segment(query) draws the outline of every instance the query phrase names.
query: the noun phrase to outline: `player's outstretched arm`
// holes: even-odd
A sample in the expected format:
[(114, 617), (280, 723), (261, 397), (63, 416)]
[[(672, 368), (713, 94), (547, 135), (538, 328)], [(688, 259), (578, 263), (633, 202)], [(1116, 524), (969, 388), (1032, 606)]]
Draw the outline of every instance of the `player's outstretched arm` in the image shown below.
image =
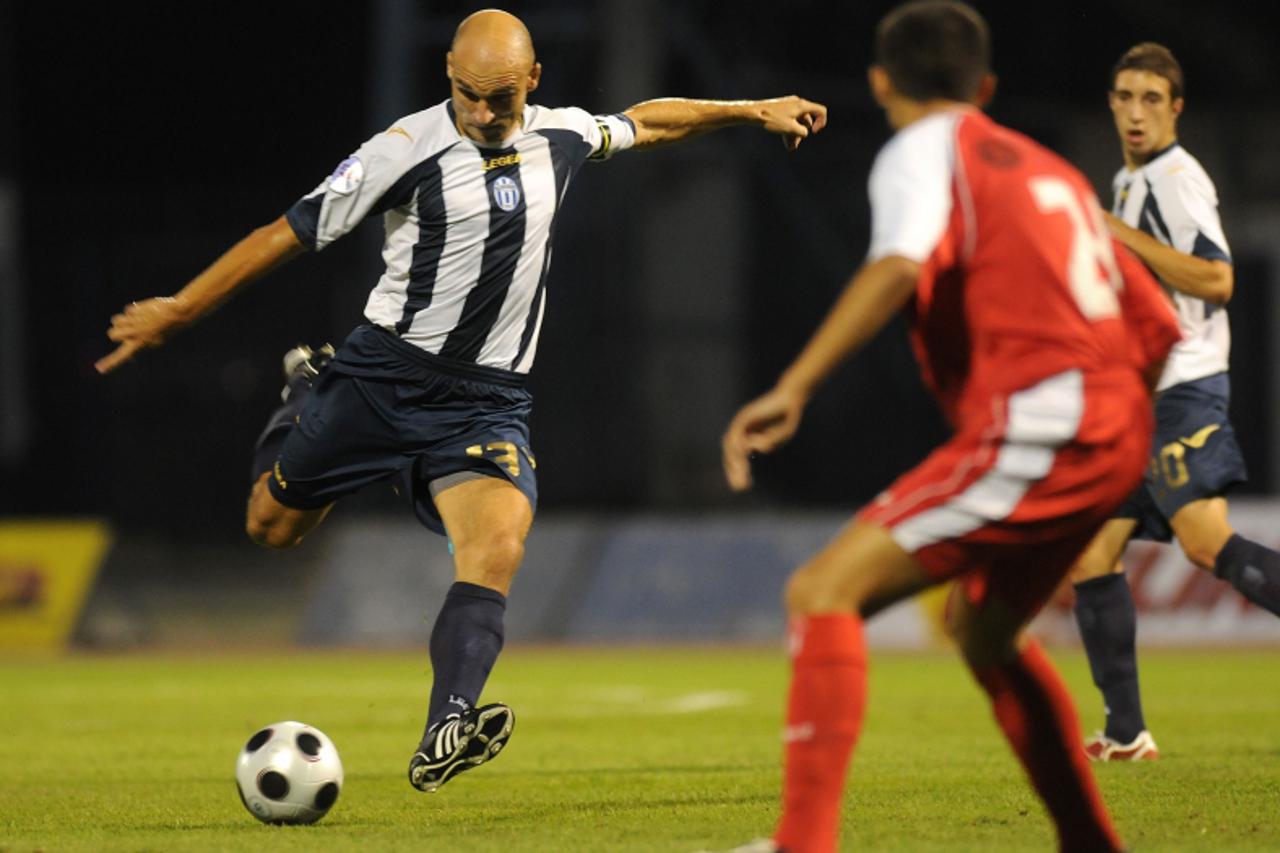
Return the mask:
[(1113, 236), (1126, 247), (1137, 255), (1171, 288), (1215, 305), (1225, 305), (1232, 297), (1234, 281), (1232, 265), (1226, 261), (1206, 259), (1182, 252), (1163, 243), (1148, 234), (1128, 225), (1114, 215), (1106, 213), (1106, 222)]
[(788, 150), (795, 150), (803, 139), (822, 130), (827, 120), (827, 109), (824, 105), (795, 96), (762, 100), (726, 101), (666, 98), (642, 102), (624, 111), (635, 127), (634, 148), (648, 147), (680, 141), (695, 135), (731, 125), (753, 124), (781, 136)]
[(174, 334), (207, 314), (242, 287), (305, 250), (285, 218), (281, 218), (253, 231), (173, 296), (152, 298), (132, 303), (113, 317), (106, 336), (117, 345), (116, 350), (94, 363), (99, 373), (106, 374), (128, 361), (141, 349), (159, 346)]
[(851, 281), (803, 350), (770, 391), (743, 407), (732, 420), (722, 439), (722, 463), (727, 482), (737, 492), (751, 487), (750, 457), (756, 453), (768, 453), (788, 441), (798, 428), (803, 410), (810, 397), (835, 368), (872, 338), (903, 306), (914, 292), (920, 269), (919, 263), (898, 256), (887, 256), (864, 266)]

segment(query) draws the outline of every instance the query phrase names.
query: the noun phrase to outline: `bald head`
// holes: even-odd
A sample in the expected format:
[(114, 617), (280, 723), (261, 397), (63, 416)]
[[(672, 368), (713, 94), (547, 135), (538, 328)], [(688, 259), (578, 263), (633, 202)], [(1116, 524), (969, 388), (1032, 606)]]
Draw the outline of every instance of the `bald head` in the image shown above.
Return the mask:
[(472, 61), (511, 65), (526, 71), (534, 64), (535, 56), (531, 36), (522, 21), (514, 15), (498, 9), (486, 9), (474, 13), (463, 20), (456, 29), (450, 52), (456, 57), (463, 57)]
[(520, 19), (504, 11), (491, 9), (477, 12), (464, 19), (457, 29), (447, 60), (447, 72), (452, 85), (452, 98), (458, 130), (474, 141), (491, 145), (504, 141), (521, 122), (528, 93), (536, 88), (540, 75), (540, 66), (536, 61), (530, 33)]

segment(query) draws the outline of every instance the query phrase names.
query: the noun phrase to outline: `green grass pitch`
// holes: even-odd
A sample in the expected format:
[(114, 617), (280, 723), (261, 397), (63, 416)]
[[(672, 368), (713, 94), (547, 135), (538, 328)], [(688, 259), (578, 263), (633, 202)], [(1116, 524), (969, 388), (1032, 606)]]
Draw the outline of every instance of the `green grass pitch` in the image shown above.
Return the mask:
[[(414, 792), (405, 781), (406, 761), (419, 732), (428, 687), (426, 653), (296, 653), (95, 657), (0, 662), (0, 851), (412, 850), (417, 851), (685, 851), (729, 847), (768, 832), (774, 821), (779, 781), (780, 729), (786, 666), (780, 649), (531, 649), (513, 648), (504, 655), (485, 695), (514, 706), (518, 722), (509, 748), (491, 764), (457, 778), (432, 796)], [(1054, 846), (1050, 825), (995, 728), (984, 699), (952, 656), (881, 654), (872, 656), (871, 700), (845, 803), (843, 845), (848, 850), (1049, 850)], [(1280, 652), (1221, 651), (1188, 653), (1150, 652), (1142, 660), (1148, 719), (1165, 753), (1161, 762), (1098, 767), (1099, 780), (1127, 842), (1139, 851), (1280, 850)], [(345, 762), (346, 785), (333, 811), (314, 827), (273, 827), (260, 824), (243, 809), (234, 790), (233, 765), (241, 745), (258, 726), (281, 719), (301, 719), (332, 736)], [(1082, 706), (1085, 725), (1100, 721), (1100, 707), (1079, 653), (1054, 655)]]

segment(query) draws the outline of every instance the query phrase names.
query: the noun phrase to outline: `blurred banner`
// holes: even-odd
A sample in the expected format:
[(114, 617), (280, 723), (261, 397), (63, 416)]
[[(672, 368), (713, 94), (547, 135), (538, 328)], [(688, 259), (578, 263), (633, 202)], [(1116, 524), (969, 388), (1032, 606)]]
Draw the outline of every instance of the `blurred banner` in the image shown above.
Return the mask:
[(111, 533), (104, 523), (91, 520), (0, 520), (0, 653), (23, 652), (53, 652), (64, 648), (74, 629), (102, 560), (111, 543)]
[[(515, 641), (626, 642), (773, 641), (783, 636), (782, 588), (790, 571), (822, 547), (849, 517), (828, 513), (634, 517), (540, 517), (529, 539), (526, 558), (508, 606), (508, 637)], [(453, 577), (452, 562), (444, 543), (408, 521), (359, 522), (337, 525), (330, 530), (302, 617), (300, 636), (307, 643), (388, 646), (425, 643), (436, 611)], [(1228, 585), (1191, 565), (1176, 546), (1133, 542), (1125, 558), (1139, 611), (1139, 641), (1149, 645), (1280, 645), (1280, 620), (1248, 603)], [(886, 611), (868, 625), (868, 643), (883, 648), (919, 649), (938, 644), (942, 597), (936, 593)], [(1240, 502), (1232, 506), (1232, 520), (1240, 533), (1271, 547), (1280, 547), (1280, 502)], [(1068, 591), (1038, 618), (1034, 630), (1051, 643), (1078, 643)]]

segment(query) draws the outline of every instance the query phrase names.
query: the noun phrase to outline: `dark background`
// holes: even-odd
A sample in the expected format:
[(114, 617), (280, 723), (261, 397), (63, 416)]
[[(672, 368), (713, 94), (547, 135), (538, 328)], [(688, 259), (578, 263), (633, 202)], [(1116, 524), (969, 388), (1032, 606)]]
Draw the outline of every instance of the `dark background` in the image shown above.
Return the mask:
[[(210, 539), (239, 535), (251, 445), (280, 391), (279, 358), (294, 342), (339, 342), (355, 324), (378, 273), (379, 224), (371, 223), (318, 256), (306, 256), (255, 285), (207, 320), (106, 379), (92, 372), (111, 315), (129, 300), (172, 293), (250, 229), (276, 218), (361, 142), (396, 118), (447, 98), (442, 57), (455, 24), (480, 4), (387, 2), (375, 4), (0, 4), (0, 183), (17, 215), (0, 238), (5, 251), (0, 396), (0, 514), (95, 514), (124, 529), (163, 528), (170, 536)], [(855, 507), (922, 456), (945, 432), (922, 390), (899, 323), (839, 374), (814, 404), (798, 441), (760, 465), (760, 488), (749, 498), (731, 498), (718, 481), (718, 434), (734, 405), (766, 387), (811, 332), (867, 249), (866, 179), (872, 157), (890, 133), (864, 90), (874, 25), (890, 3), (511, 3), (530, 25), (545, 79), (531, 101), (611, 112), (660, 95), (736, 98), (800, 93), (831, 107), (829, 131), (789, 156), (773, 137), (744, 128), (583, 169), (559, 224), (548, 311), (532, 381), (542, 509), (701, 510), (740, 505)], [(1260, 225), (1279, 197), (1276, 32), (1261, 26), (1247, 4), (1112, 2), (977, 4), (991, 22), (1000, 91), (990, 113), (1079, 162), (1108, 204), (1109, 180), (1121, 161), (1104, 98), (1110, 65), (1133, 42), (1164, 41), (1179, 55), (1189, 80), (1181, 138), (1215, 177), (1237, 266), (1237, 294), (1232, 304), (1234, 416), (1257, 491), (1273, 491), (1275, 251)], [(368, 511), (390, 506), (391, 497), (376, 489), (353, 502)], [(701, 406), (688, 406), (689, 388), (721, 389)]]

